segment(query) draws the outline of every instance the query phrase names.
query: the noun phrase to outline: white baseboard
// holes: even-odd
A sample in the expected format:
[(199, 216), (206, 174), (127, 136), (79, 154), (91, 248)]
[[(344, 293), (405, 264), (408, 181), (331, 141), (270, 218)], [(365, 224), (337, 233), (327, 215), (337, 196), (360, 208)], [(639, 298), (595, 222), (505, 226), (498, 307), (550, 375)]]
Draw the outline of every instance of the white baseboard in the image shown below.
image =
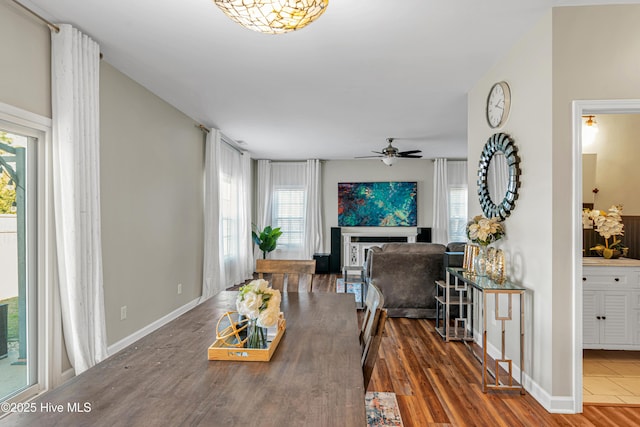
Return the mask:
[(65, 371), (61, 373), (60, 378), (60, 385), (66, 382), (71, 379), (75, 376), (75, 370), (72, 368), (70, 368)]
[[(576, 413), (575, 398), (570, 396), (555, 396), (551, 395), (535, 381), (525, 372), (523, 375), (523, 383), (524, 389), (550, 413), (571, 414)], [(488, 355), (494, 359), (501, 357), (501, 351), (489, 342), (488, 347)], [(520, 381), (520, 366), (513, 361), (512, 370), (512, 376), (516, 381)], [(482, 348), (482, 344), (478, 338), (475, 342)], [(477, 333), (473, 336), (477, 338), (481, 335)]]
[(575, 414), (575, 399), (570, 396), (555, 396), (551, 395), (545, 390), (529, 376), (525, 372), (524, 379), (525, 390), (550, 413), (571, 414)]
[(190, 310), (199, 304), (201, 298), (197, 298), (182, 306), (134, 333), (109, 346), (107, 350), (109, 356), (111, 356), (152, 332), (156, 330)]

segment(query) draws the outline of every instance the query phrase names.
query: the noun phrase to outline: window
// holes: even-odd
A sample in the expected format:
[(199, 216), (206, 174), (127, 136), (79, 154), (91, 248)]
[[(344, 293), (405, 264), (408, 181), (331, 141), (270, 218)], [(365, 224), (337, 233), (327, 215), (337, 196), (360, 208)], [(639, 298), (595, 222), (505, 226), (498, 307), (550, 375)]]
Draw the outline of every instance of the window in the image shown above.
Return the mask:
[(304, 188), (281, 188), (274, 191), (273, 199), (272, 216), (274, 227), (279, 227), (283, 233), (278, 240), (278, 246), (289, 250), (303, 247), (305, 223), (305, 192)]
[[(250, 233), (251, 229), (249, 198), (250, 190), (250, 158), (237, 150), (216, 131), (210, 142), (212, 151), (207, 154), (212, 154), (209, 173), (216, 173), (216, 176), (207, 176), (214, 181), (211, 189), (213, 198), (207, 200), (206, 211), (207, 231), (210, 227), (212, 232), (206, 236), (206, 248), (216, 249), (218, 258), (205, 264), (205, 277), (210, 278), (218, 277), (220, 282), (213, 287), (205, 289), (206, 293), (231, 286), (243, 282), (253, 274)], [(217, 271), (214, 263), (220, 263), (221, 270)], [(205, 257), (213, 255), (206, 251)]]
[(449, 186), (449, 241), (456, 242), (465, 242), (467, 239), (466, 233), (467, 215), (467, 188), (463, 186)]
[(237, 213), (237, 205), (235, 196), (236, 192), (233, 191), (232, 177), (227, 174), (222, 174), (220, 192), (221, 190), (222, 216), (223, 253), (225, 260), (230, 260), (235, 258), (238, 252), (237, 245), (237, 239), (235, 234)]

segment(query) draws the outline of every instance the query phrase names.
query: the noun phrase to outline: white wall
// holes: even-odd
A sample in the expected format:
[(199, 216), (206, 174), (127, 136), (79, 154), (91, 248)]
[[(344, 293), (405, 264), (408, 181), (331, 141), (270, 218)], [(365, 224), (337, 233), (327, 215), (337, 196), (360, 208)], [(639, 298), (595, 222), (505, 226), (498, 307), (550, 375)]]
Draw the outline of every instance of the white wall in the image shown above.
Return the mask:
[[(587, 202), (595, 202), (595, 209), (607, 210), (611, 205), (623, 204), (623, 215), (640, 215), (640, 200), (637, 196), (637, 190), (640, 186), (640, 169), (637, 164), (640, 157), (640, 114), (601, 114), (596, 117), (599, 129), (594, 140), (593, 144), (583, 149), (583, 158), (590, 152), (595, 159), (595, 178), (592, 184), (583, 182), (583, 194), (588, 195)], [(587, 169), (588, 165), (583, 160), (583, 172)], [(598, 188), (598, 193), (594, 196), (592, 188)]]
[[(478, 81), (468, 94), (469, 217), (481, 213), (476, 187), (477, 166), (481, 151), (487, 139), (495, 132), (503, 132), (512, 136), (519, 151), (522, 172), (519, 196), (512, 214), (505, 222), (506, 236), (495, 245), (506, 252), (508, 278), (528, 289), (525, 301), (526, 319), (525, 372), (530, 379), (527, 383), (528, 388), (537, 390), (538, 395), (552, 392), (553, 375), (559, 375), (552, 368), (552, 343), (553, 319), (548, 310), (552, 295), (551, 244), (553, 236), (549, 227), (553, 214), (551, 197), (552, 189), (552, 177), (549, 171), (552, 151), (551, 130), (551, 13), (543, 19), (521, 40), (517, 41), (510, 53), (500, 61)], [(485, 120), (485, 110), (487, 95), (492, 85), (501, 80), (507, 81), (511, 89), (511, 112), (508, 120), (502, 129), (492, 131)], [(513, 344), (519, 344), (518, 332), (510, 328), (508, 339)], [(493, 345), (499, 347), (498, 335), (494, 333), (489, 337)], [(508, 349), (509, 356), (517, 358), (517, 351), (512, 344)]]
[[(379, 160), (332, 160), (323, 162), (322, 177), (324, 233), (324, 252), (330, 253), (330, 227), (338, 227), (338, 182), (371, 182), (394, 181), (417, 181), (418, 185), (418, 227), (431, 227), (433, 215), (433, 161), (425, 159), (401, 159), (391, 167), (385, 165)], [(359, 231), (370, 230), (370, 227), (353, 227), (344, 229)], [(385, 227), (384, 230), (399, 229), (395, 227)]]
[[(107, 324), (108, 343), (112, 344), (146, 326), (200, 296), (202, 283), (204, 136), (192, 120), (108, 64), (104, 60), (101, 65), (100, 93), (101, 123), (101, 205), (102, 217), (105, 307)], [(127, 305), (127, 320), (120, 321), (120, 309)], [(177, 293), (178, 283), (182, 283), (182, 295)]]

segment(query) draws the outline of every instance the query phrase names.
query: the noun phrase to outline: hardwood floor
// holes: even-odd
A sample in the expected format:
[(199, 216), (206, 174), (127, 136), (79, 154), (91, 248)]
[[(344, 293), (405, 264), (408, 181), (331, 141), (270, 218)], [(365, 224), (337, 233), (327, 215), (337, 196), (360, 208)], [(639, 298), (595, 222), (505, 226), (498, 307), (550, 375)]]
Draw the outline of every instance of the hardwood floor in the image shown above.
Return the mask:
[[(405, 427), (420, 426), (576, 426), (613, 427), (640, 426), (640, 407), (624, 406), (585, 406), (582, 414), (572, 415), (550, 414), (530, 395), (521, 395), (517, 392), (497, 392), (481, 393), (481, 366), (462, 343), (445, 343), (435, 331), (433, 321), (424, 319), (388, 318), (385, 333), (368, 391), (395, 392)], [(314, 276), (313, 292), (334, 292), (336, 275), (323, 274)]]

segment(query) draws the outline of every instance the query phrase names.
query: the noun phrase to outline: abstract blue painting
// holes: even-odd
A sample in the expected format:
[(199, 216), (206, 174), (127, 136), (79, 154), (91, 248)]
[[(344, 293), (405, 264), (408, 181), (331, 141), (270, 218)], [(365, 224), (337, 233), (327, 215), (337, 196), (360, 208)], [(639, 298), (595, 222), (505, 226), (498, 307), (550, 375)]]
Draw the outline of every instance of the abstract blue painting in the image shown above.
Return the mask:
[(417, 226), (417, 182), (370, 182), (366, 183), (338, 183), (338, 226)]

